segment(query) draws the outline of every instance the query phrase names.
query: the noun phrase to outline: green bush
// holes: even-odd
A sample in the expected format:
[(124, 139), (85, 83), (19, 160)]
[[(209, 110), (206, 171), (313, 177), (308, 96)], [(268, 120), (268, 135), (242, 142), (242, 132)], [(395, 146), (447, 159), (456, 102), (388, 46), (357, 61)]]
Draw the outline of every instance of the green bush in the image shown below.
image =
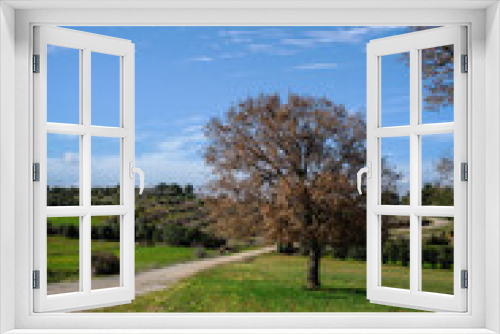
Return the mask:
[(350, 259), (360, 261), (366, 261), (366, 247), (364, 246), (350, 246), (347, 252), (347, 258)]
[(282, 254), (288, 255), (292, 255), (297, 253), (297, 249), (294, 247), (293, 243), (289, 242), (279, 242), (277, 245), (277, 253)]
[[(422, 246), (422, 262), (434, 269), (440, 268), (443, 269), (453, 269), (453, 245), (441, 234), (432, 236), (424, 240)], [(410, 244), (408, 239), (399, 237), (387, 240), (384, 244), (382, 250), (382, 260), (384, 264), (399, 263), (403, 266), (408, 266), (410, 260), (409, 256), (410, 250), (409, 251)]]
[(120, 261), (118, 257), (114, 254), (110, 252), (99, 251), (92, 254), (91, 259), (92, 271), (94, 275), (115, 275), (120, 273)]

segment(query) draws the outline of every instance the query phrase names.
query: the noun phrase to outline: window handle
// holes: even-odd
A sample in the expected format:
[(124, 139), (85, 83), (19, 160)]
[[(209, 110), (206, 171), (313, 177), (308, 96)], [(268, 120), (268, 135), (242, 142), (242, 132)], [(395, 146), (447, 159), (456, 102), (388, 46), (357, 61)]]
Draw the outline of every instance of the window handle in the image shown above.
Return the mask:
[(361, 178), (364, 173), (366, 173), (368, 178), (371, 178), (371, 162), (367, 162), (367, 166), (360, 169), (357, 173), (357, 187), (359, 194), (362, 194), (361, 185)]
[(129, 177), (132, 179), (134, 179), (135, 173), (138, 173), (140, 178), (140, 189), (139, 194), (142, 195), (144, 188), (144, 172), (139, 168), (134, 167), (134, 163), (132, 160), (129, 164)]

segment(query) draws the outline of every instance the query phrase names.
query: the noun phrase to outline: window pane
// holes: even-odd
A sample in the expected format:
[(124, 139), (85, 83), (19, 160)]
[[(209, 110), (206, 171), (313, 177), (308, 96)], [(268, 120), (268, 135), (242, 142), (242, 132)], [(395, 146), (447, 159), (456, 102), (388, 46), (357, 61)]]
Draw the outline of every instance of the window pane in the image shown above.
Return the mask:
[(410, 125), (410, 77), (409, 64), (410, 56), (409, 52), (382, 56), (381, 57), (381, 126), (385, 127)]
[(51, 45), (47, 45), (47, 122), (79, 124), (80, 120), (80, 50)]
[(450, 294), (453, 294), (454, 282), (453, 276), (454, 250), (453, 242), (454, 232), (454, 219), (446, 217), (421, 217), (422, 233), (422, 291)]
[(92, 277), (91, 286), (92, 290), (107, 288), (117, 287), (121, 286), (120, 281), (120, 216), (93, 216), (91, 222), (92, 230), (91, 234), (92, 240), (92, 254), (91, 258), (92, 270)]
[(453, 97), (454, 99), (454, 54), (453, 45), (447, 45), (421, 50), (422, 80), (422, 124), (430, 123), (453, 122), (454, 118)]
[(454, 143), (454, 134), (446, 134), (424, 135), (421, 139), (422, 146), (421, 150), (422, 162), (422, 205), (447, 206), (453, 206), (454, 200)]
[(381, 205), (409, 205), (409, 185), (410, 141), (409, 137), (390, 137), (381, 139)]
[(381, 221), (382, 241), (381, 245), (382, 249), (382, 257), (381, 286), (405, 289), (410, 289), (409, 267), (410, 263), (410, 218), (407, 216), (381, 216)]
[(80, 291), (79, 278), (79, 263), (80, 241), (79, 237), (80, 233), (80, 217), (54, 217), (52, 218), (47, 218), (47, 294), (50, 295), (63, 293), (76, 292)]
[(91, 74), (92, 78), (91, 91), (92, 100), (91, 105), (92, 109), (91, 116), (91, 125), (120, 127), (120, 56), (109, 55), (95, 52), (92, 52), (91, 61)]
[(47, 206), (76, 206), (80, 204), (79, 200), (80, 182), (80, 170), (79, 135), (49, 134), (47, 136)]
[(91, 164), (92, 195), (91, 202), (92, 205), (120, 205), (120, 177), (121, 169), (120, 165), (121, 161), (120, 152), (121, 138), (96, 137), (92, 137), (91, 142), (92, 159)]

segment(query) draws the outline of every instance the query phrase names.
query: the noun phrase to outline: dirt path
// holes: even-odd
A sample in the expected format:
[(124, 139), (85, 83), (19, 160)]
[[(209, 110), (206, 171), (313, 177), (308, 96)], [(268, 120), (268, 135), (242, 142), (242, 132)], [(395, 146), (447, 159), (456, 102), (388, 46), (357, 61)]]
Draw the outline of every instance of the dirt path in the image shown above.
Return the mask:
[[(269, 253), (276, 249), (276, 246), (270, 246), (264, 248), (213, 258), (177, 264), (154, 270), (142, 272), (136, 275), (135, 281), (136, 289), (136, 296), (164, 289), (183, 278), (189, 277), (197, 273), (222, 264), (247, 260), (263, 254)], [(48, 285), (48, 294), (55, 294), (78, 291), (78, 282), (63, 282), (61, 283), (53, 283)], [(111, 276), (92, 280), (92, 289), (99, 289), (119, 286), (119, 276)]]

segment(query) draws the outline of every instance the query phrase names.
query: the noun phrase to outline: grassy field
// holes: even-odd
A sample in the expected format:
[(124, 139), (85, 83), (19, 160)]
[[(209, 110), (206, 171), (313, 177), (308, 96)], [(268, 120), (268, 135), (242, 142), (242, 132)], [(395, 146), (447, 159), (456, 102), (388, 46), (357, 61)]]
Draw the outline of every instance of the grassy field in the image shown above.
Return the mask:
[[(68, 226), (70, 225), (75, 226), (79, 226), (79, 218), (77, 217), (52, 217), (47, 219), (54, 226), (64, 225)], [(102, 225), (106, 225), (106, 220), (110, 217), (108, 216), (94, 216), (92, 217), (91, 218), (91, 222), (92, 226)]]
[[(366, 298), (366, 262), (348, 261), (339, 261), (328, 258), (323, 258), (321, 267), (322, 287), (318, 292), (305, 289), (306, 261), (304, 257), (271, 254), (259, 257), (251, 261), (224, 265), (198, 274), (190, 278), (182, 280), (169, 289), (151, 293), (138, 297), (130, 304), (94, 310), (92, 312), (414, 312), (414, 310), (371, 304)], [(393, 267), (385, 267), (384, 278), (391, 286), (401, 285), (401, 277), (407, 275), (407, 268)], [(433, 270), (433, 275), (427, 275), (430, 284), (439, 290), (449, 289), (448, 275), (441, 270)]]
[[(50, 283), (65, 281), (78, 280), (79, 256), (79, 243), (78, 239), (71, 239), (59, 236), (49, 236), (47, 240), (48, 278)], [(158, 245), (154, 246), (147, 246), (135, 245), (135, 257), (136, 273), (144, 270), (161, 267), (176, 263), (192, 260), (195, 258), (193, 248)], [(119, 256), (119, 242), (114, 242), (98, 240), (99, 241), (92, 240), (92, 251), (106, 251), (111, 252)]]

